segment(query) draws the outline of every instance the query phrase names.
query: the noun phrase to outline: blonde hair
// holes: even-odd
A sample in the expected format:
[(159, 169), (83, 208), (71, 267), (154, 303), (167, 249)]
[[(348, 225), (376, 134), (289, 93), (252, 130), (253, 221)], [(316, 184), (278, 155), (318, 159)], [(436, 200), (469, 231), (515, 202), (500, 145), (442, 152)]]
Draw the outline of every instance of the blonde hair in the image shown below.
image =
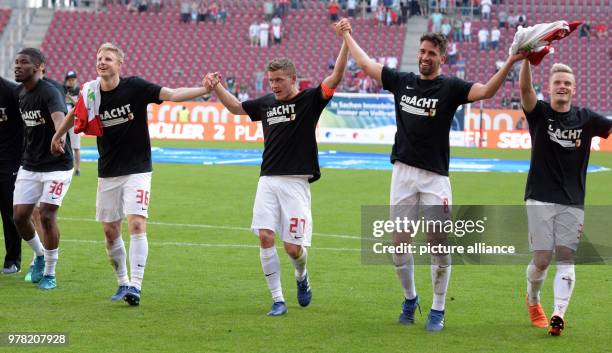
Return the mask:
[(550, 74), (552, 75), (555, 73), (561, 72), (568, 73), (574, 75), (574, 73), (572, 69), (567, 65), (562, 63), (554, 63), (551, 68), (550, 70)]
[(124, 52), (118, 47), (112, 43), (108, 42), (102, 44), (97, 51), (97, 55), (98, 54), (102, 51), (110, 51), (114, 53), (115, 53), (116, 57), (117, 57), (118, 61), (122, 63), (124, 60)]
[(296, 76), (297, 74), (296, 68), (294, 64), (290, 59), (286, 58), (276, 58), (268, 63), (267, 67), (267, 71), (272, 72), (279, 70), (283, 71), (291, 76)]

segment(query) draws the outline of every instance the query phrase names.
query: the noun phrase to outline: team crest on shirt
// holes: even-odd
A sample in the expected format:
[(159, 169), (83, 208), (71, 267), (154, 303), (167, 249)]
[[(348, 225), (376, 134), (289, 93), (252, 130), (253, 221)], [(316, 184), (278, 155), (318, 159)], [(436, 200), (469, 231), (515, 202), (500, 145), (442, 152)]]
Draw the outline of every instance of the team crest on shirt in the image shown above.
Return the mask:
[(266, 120), (268, 125), (272, 125), (276, 124), (295, 120), (296, 116), (295, 109), (295, 104), (286, 104), (269, 108), (266, 112)]
[(550, 140), (558, 144), (564, 148), (569, 149), (579, 148), (581, 145), (581, 140), (582, 128), (576, 129), (566, 129), (557, 127), (553, 127), (554, 119), (548, 119), (549, 123), (547, 132), (549, 136)]
[(436, 108), (439, 99), (433, 98), (420, 98), (416, 96), (402, 95), (400, 105), (403, 111), (410, 114), (428, 117), (435, 117), (437, 111)]
[(134, 114), (131, 110), (131, 104), (127, 104), (120, 107), (100, 112), (100, 116), (102, 123), (103, 127), (109, 127), (125, 123), (134, 119)]

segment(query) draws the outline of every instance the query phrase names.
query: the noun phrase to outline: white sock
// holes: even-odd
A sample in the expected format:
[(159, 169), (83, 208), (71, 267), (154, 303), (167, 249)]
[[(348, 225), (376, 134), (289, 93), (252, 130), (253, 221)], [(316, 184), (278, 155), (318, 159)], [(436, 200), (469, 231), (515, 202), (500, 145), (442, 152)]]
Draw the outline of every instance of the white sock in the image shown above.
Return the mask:
[(414, 260), (413, 255), (409, 253), (409, 254), (392, 254), (393, 263), (395, 264), (395, 270), (398, 278), (404, 291), (404, 295), (405, 299), (414, 299), (416, 296), (416, 292), (414, 278)]
[(129, 286), (129, 281), (126, 262), (127, 255), (124, 243), (120, 235), (113, 243), (110, 247), (108, 241), (106, 251), (108, 256), (110, 260), (111, 265), (115, 274), (119, 285), (122, 286)]
[(130, 268), (131, 278), (130, 285), (140, 290), (142, 286), (142, 282), (146, 264), (148, 252), (148, 243), (146, 233), (142, 233), (140, 234), (132, 234), (130, 238), (130, 247), (129, 252)]
[(526, 271), (527, 281), (527, 292), (529, 305), (534, 305), (540, 303), (540, 292), (544, 282), (547, 276), (548, 269), (541, 271), (534, 265), (532, 261), (528, 266)]
[(295, 268), (295, 276), (296, 280), (300, 281), (304, 280), (305, 277), (307, 272), (306, 267), (307, 261), (307, 257), (308, 253), (306, 247), (302, 246), (301, 249), (302, 251), (300, 255), (297, 259), (295, 259), (290, 256), (289, 257), (290, 260), (293, 264)]
[(445, 307), (445, 299), (451, 272), (451, 255), (445, 255), (443, 256), (431, 256), (431, 272), (433, 291), (434, 292), (433, 297), (432, 309), (436, 310), (443, 311)]
[(44, 275), (47, 276), (54, 276), (55, 274), (55, 268), (58, 261), (59, 253), (59, 248), (55, 248), (57, 249), (49, 250), (44, 250), (45, 267), (44, 271)]
[(33, 252), (32, 260), (31, 261), (30, 266), (33, 266), (36, 258), (37, 256), (35, 252)]
[(260, 258), (263, 270), (268, 287), (270, 290), (274, 302), (285, 301), (282, 292), (280, 272), (280, 260), (278, 256), (276, 248), (274, 246), (270, 248), (260, 248)]
[(575, 269), (574, 265), (558, 264), (553, 286), (554, 292), (554, 309), (553, 316), (557, 315), (563, 318), (568, 306), (575, 283)]
[(34, 252), (36, 256), (43, 256), (44, 254), (44, 248), (41, 242), (37, 233), (35, 233), (33, 238), (27, 241), (27, 242)]

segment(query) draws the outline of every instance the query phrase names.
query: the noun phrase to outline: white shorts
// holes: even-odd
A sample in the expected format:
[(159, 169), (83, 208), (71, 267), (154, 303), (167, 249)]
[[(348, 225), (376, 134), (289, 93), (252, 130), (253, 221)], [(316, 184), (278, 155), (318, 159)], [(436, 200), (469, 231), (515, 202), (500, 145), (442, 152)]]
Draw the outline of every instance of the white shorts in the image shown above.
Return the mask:
[(71, 148), (74, 149), (80, 149), (80, 142), (81, 138), (80, 134), (75, 134), (74, 131), (74, 127), (71, 127), (68, 132), (71, 144)]
[(260, 229), (269, 229), (280, 235), (282, 241), (293, 244), (307, 246), (311, 246), (312, 230), (311, 199), (310, 187), (307, 176), (262, 176), (259, 180), (253, 210), (252, 230), (257, 236)]
[(71, 170), (66, 171), (40, 172), (27, 171), (20, 167), (15, 184), (13, 200), (13, 205), (46, 203), (61, 206), (63, 199), (66, 195), (70, 185), (73, 171)]
[(429, 171), (407, 165), (399, 161), (394, 161), (392, 174), (390, 198), (391, 211), (390, 215), (392, 220), (398, 217), (407, 217), (410, 219), (419, 219), (419, 213), (422, 212), (425, 219), (440, 220), (444, 220), (449, 219), (451, 210), (452, 200), (452, 195), (449, 177), (445, 176)]
[(152, 172), (133, 174), (118, 177), (98, 178), (98, 184), (96, 204), (96, 220), (100, 222), (113, 222), (121, 220), (128, 215), (139, 215), (144, 217), (148, 217), (148, 211)]
[(584, 210), (576, 207), (528, 199), (526, 200), (528, 221), (529, 241), (530, 250), (553, 250), (558, 246), (563, 246), (576, 251), (578, 247), (579, 241), (582, 235), (584, 219)]

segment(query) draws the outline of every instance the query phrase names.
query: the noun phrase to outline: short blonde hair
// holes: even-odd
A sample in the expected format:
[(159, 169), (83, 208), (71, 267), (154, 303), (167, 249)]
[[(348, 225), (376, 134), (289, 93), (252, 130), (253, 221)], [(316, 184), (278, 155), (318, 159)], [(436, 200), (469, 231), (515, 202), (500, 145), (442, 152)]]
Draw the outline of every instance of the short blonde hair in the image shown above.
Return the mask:
[(267, 66), (267, 72), (273, 72), (279, 70), (281, 70), (291, 76), (296, 76), (297, 72), (296, 68), (294, 64), (290, 59), (286, 58), (276, 58), (269, 62)]
[(572, 69), (567, 65), (562, 63), (554, 63), (551, 68), (550, 70), (550, 74), (552, 75), (555, 73), (561, 72), (568, 73), (574, 75), (574, 73)]
[(117, 46), (112, 43), (108, 42), (102, 44), (97, 51), (97, 55), (98, 54), (102, 51), (110, 51), (114, 53), (118, 59), (118, 61), (122, 63), (124, 60), (124, 52)]

